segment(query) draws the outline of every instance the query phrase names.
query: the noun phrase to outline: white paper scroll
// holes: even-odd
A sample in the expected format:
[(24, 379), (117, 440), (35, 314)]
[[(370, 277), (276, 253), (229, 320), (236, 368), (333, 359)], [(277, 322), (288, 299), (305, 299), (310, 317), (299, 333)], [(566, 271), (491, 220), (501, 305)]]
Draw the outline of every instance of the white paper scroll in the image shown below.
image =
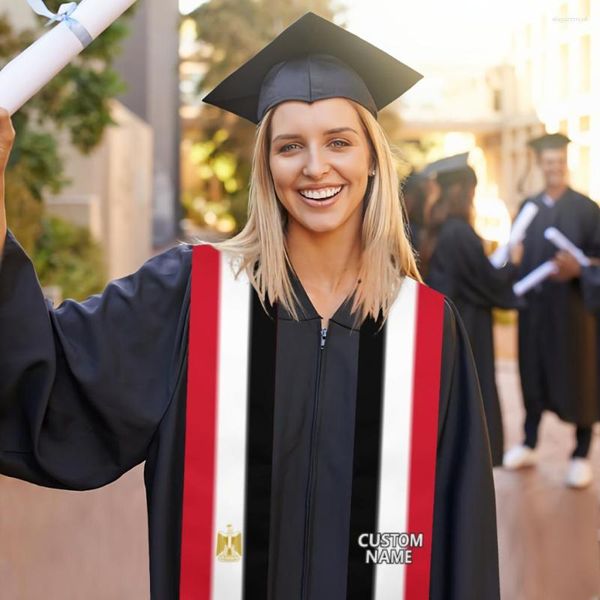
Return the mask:
[(513, 290), (516, 296), (521, 296), (542, 282), (550, 276), (558, 272), (558, 267), (551, 261), (547, 261), (535, 269), (513, 285)]
[[(66, 22), (60, 22), (4, 67), (0, 73), (0, 107), (5, 108), (12, 115), (22, 106), (83, 50), (84, 46), (77, 35)], [(83, 0), (71, 14), (70, 18), (87, 32), (93, 40), (99, 35), (131, 6), (136, 0)]]
[(573, 244), (564, 234), (554, 227), (548, 227), (544, 233), (544, 237), (555, 245), (556, 247), (569, 253), (573, 256), (582, 267), (590, 266), (591, 262), (589, 258), (584, 254), (582, 250)]
[(495, 268), (501, 268), (509, 259), (511, 249), (523, 241), (527, 229), (537, 214), (539, 210), (538, 206), (531, 202), (527, 202), (519, 213), (512, 227), (508, 243), (498, 248), (489, 258), (490, 261)]

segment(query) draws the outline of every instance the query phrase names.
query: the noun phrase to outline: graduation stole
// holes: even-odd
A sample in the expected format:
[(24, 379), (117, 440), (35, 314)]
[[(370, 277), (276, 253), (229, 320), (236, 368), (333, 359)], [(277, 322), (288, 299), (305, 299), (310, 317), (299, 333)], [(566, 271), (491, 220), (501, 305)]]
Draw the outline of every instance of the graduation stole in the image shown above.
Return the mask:
[[(190, 321), (180, 577), (181, 600), (255, 600), (267, 598), (270, 504), (277, 319), (266, 313), (244, 275), (235, 280), (226, 257), (208, 245), (193, 248)], [(349, 600), (383, 599), (426, 600), (429, 595), (443, 322), (443, 296), (407, 277), (381, 332), (372, 321), (364, 323), (360, 335), (347, 586)]]

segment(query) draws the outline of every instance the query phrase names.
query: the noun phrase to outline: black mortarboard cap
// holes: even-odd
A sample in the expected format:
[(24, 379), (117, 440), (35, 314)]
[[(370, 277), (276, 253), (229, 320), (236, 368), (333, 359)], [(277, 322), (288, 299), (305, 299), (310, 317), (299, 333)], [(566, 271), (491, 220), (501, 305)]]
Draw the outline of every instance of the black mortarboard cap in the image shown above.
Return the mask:
[(561, 133), (554, 133), (552, 134), (545, 134), (528, 141), (528, 146), (538, 153), (544, 150), (549, 149), (563, 148), (572, 141), (565, 135)]
[(435, 178), (441, 175), (461, 171), (469, 167), (468, 162), (469, 152), (449, 156), (428, 164), (421, 172), (421, 176), (429, 178)]
[(202, 100), (256, 123), (260, 122), (269, 109), (282, 102), (289, 100), (298, 100), (308, 102), (335, 97), (343, 97), (356, 101), (374, 114), (400, 96), (421, 79), (422, 75), (376, 47), (329, 21), (309, 12), (296, 21), (253, 57), (231, 74)]

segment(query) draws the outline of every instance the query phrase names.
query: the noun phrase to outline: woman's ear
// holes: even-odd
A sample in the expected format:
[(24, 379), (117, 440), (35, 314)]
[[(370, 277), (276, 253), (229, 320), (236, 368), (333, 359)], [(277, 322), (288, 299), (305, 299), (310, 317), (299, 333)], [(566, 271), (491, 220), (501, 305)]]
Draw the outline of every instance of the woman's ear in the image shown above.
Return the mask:
[(374, 159), (371, 159), (370, 167), (369, 168), (368, 175), (369, 177), (373, 177), (375, 175), (376, 171), (376, 163)]

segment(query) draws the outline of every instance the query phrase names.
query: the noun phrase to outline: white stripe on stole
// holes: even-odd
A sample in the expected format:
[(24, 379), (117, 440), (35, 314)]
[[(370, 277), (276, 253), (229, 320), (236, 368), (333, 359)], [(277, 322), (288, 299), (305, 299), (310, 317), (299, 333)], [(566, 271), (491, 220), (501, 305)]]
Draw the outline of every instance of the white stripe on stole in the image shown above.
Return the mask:
[[(380, 478), (377, 532), (407, 533), (408, 521), (408, 485), (410, 458), (413, 390), (417, 296), (418, 284), (413, 279), (405, 278), (397, 298), (392, 306), (387, 320), (385, 350), (384, 398), (382, 424)], [(405, 588), (406, 566), (402, 564), (380, 564), (375, 565), (375, 600), (401, 600), (405, 598)]]
[[(243, 273), (236, 281), (225, 253), (220, 254), (220, 287), (219, 302), (217, 420), (214, 511), (212, 561), (212, 600), (241, 600), (243, 593), (243, 560), (232, 562), (218, 561), (216, 554), (218, 530), (225, 532), (229, 523), (236, 532), (245, 532), (244, 514), (245, 510), (247, 393), (250, 314), (250, 285)], [(242, 545), (246, 543), (242, 534)]]

